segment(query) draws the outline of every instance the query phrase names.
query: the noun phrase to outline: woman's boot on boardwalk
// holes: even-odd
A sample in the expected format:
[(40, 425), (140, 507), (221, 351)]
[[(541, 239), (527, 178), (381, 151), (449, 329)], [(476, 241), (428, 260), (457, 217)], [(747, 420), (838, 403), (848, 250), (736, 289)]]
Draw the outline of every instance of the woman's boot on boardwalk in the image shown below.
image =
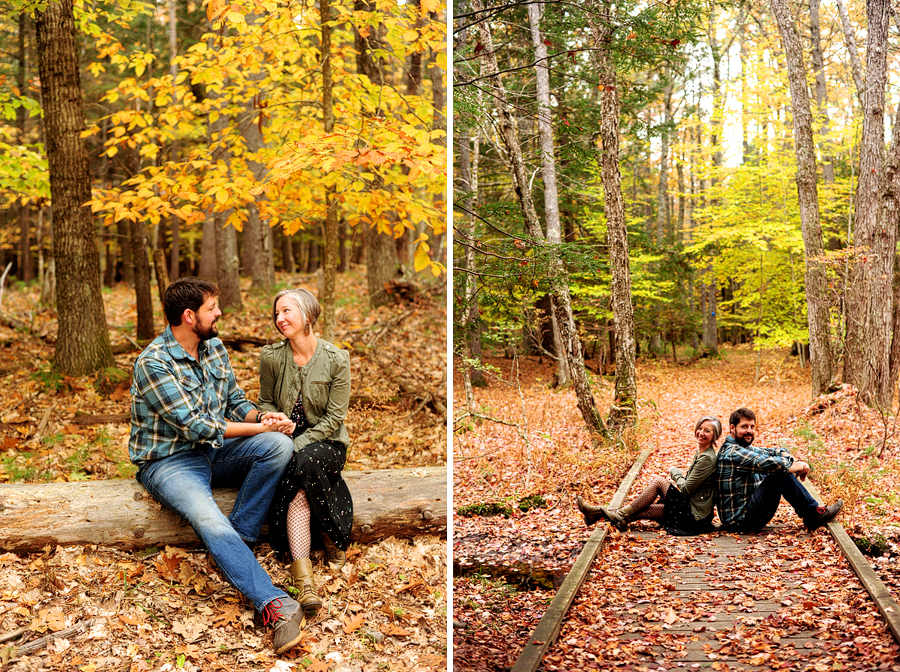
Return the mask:
[(584, 516), (585, 524), (589, 526), (606, 517), (603, 511), (603, 507), (585, 504), (581, 496), (578, 496), (576, 501), (579, 509)]
[(634, 508), (630, 504), (618, 509), (613, 509), (609, 510), (604, 507), (598, 507), (601, 511), (602, 515), (606, 518), (619, 530), (625, 532), (628, 528), (628, 524), (631, 517), (635, 512)]

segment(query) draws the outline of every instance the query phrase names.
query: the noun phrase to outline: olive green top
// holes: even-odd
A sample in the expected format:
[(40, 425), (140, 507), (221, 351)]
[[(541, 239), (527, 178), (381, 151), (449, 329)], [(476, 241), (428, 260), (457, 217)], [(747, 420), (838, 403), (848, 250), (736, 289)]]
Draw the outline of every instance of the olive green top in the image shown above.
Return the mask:
[(715, 480), (714, 476), (717, 456), (715, 448), (711, 446), (701, 453), (697, 451), (685, 478), (678, 468), (670, 468), (670, 476), (672, 480), (679, 489), (690, 497), (691, 509), (696, 520), (701, 520), (710, 516), (713, 510), (715, 496)]
[(264, 411), (280, 411), (289, 417), (302, 390), (303, 408), (311, 427), (294, 439), (294, 450), (297, 451), (312, 443), (329, 439), (349, 447), (349, 436), (344, 423), (349, 406), (350, 396), (350, 360), (347, 352), (324, 340), (319, 337), (316, 349), (308, 362), (302, 368), (296, 364), (288, 340), (265, 346), (262, 350), (260, 365), (260, 381), (259, 408)]

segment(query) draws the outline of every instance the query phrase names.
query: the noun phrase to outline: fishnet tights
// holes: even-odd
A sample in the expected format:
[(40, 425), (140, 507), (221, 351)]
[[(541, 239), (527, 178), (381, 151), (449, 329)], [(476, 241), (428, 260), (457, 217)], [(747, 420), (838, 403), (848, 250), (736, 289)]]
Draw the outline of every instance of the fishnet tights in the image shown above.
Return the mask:
[(631, 502), (631, 506), (635, 509), (635, 513), (629, 518), (634, 519), (647, 519), (657, 521), (661, 521), (663, 518), (664, 506), (663, 502), (655, 503), (658, 499), (664, 498), (670, 484), (669, 480), (665, 477), (661, 475), (656, 475), (640, 494)]
[(297, 560), (309, 557), (311, 545), (310, 523), (311, 519), (311, 510), (304, 490), (299, 489), (288, 508), (286, 523), (288, 540), (293, 560)]

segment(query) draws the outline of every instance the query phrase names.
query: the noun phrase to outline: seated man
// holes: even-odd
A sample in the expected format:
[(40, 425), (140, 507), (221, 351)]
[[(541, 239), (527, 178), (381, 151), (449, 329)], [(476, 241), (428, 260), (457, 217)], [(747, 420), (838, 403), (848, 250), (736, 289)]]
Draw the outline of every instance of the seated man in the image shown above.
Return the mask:
[[(214, 283), (188, 276), (174, 281), (165, 292), (164, 309), (169, 325), (135, 360), (132, 388), (132, 425), (129, 443), (130, 458), (138, 467), (137, 478), (154, 498), (186, 519), (205, 545), (224, 578), (249, 599), (275, 629), (272, 642), (278, 655), (299, 643), (306, 620), (297, 602), (274, 586), (248, 545), (256, 541), (278, 482), (291, 457), (293, 442), (284, 432), (289, 429), (268, 418), (250, 403), (238, 386), (225, 348), (214, 325), (222, 313), (217, 304), (218, 289)], [(240, 487), (233, 510), (226, 518), (212, 496), (212, 487)]]
[(830, 522), (842, 509), (842, 499), (827, 507), (819, 506), (800, 482), (806, 478), (810, 469), (807, 463), (796, 459), (783, 448), (760, 448), (751, 446), (755, 435), (755, 414), (749, 409), (739, 408), (730, 415), (730, 432), (718, 454), (716, 470), (717, 482), (717, 509), (724, 528), (745, 532), (759, 531), (774, 517), (782, 495), (811, 531)]

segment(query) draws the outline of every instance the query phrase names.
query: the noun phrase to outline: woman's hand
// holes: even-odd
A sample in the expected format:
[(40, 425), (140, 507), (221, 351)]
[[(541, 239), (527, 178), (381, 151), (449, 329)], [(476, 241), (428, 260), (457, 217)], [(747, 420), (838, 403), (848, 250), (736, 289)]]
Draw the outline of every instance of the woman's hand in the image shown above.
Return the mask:
[(296, 425), (288, 416), (281, 412), (266, 412), (261, 419), (261, 423), (270, 428), (266, 431), (278, 431), (289, 436), (292, 434)]

